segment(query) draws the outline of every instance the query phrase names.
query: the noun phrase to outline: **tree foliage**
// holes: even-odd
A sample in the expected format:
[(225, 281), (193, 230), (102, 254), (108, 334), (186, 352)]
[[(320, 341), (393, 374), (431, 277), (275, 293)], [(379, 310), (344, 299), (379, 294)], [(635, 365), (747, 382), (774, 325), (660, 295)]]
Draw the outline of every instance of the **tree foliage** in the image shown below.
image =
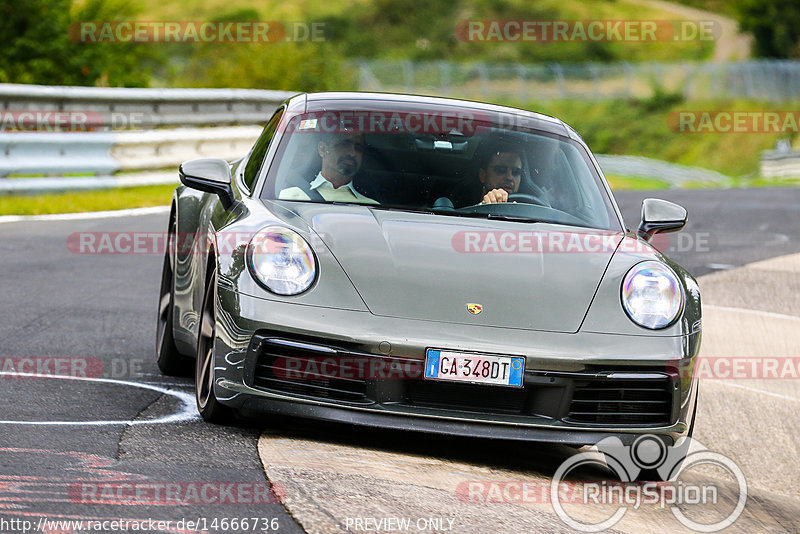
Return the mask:
[(0, 82), (64, 85), (148, 86), (149, 68), (156, 58), (154, 48), (145, 43), (81, 43), (70, 33), (70, 25), (83, 21), (129, 20), (133, 14), (129, 6), (117, 0), (89, 0), (79, 6), (73, 5), (72, 0), (0, 0), (0, 33), (4, 38), (3, 51), (0, 55)]
[(740, 0), (737, 5), (738, 19), (742, 30), (752, 33), (754, 37), (754, 54), (761, 57), (782, 58), (800, 58), (800, 3), (796, 0)]

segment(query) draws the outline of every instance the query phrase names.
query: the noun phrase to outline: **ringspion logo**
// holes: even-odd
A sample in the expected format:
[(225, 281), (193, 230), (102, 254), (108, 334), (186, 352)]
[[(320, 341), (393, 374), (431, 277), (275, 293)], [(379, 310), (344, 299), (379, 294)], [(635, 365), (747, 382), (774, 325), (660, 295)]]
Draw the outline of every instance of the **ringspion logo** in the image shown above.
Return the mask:
[[(605, 438), (596, 444), (597, 451), (585, 451), (570, 457), (559, 466), (554, 474), (550, 488), (550, 501), (557, 516), (570, 527), (581, 532), (598, 532), (614, 527), (631, 508), (636, 509), (643, 504), (656, 504), (668, 508), (679, 523), (697, 532), (717, 532), (732, 525), (740, 516), (746, 504), (748, 493), (748, 486), (744, 474), (737, 464), (728, 457), (710, 450), (698, 441), (688, 437), (681, 438), (674, 444), (668, 445), (657, 436), (648, 434), (637, 437), (631, 445), (624, 445), (618, 437)], [(617, 504), (617, 510), (607, 519), (588, 522), (571, 514), (559, 497), (559, 491), (566, 477), (579, 468), (591, 465), (606, 466), (620, 481), (585, 482), (582, 486), (582, 504)], [(720, 510), (725, 516), (714, 524), (693, 519), (694, 511), (693, 506), (713, 506), (719, 510), (723, 505), (717, 482), (694, 482), (679, 480), (680, 476), (701, 465), (717, 467), (735, 480), (738, 496), (731, 510)], [(644, 471), (655, 471), (661, 480), (670, 482), (636, 482)]]

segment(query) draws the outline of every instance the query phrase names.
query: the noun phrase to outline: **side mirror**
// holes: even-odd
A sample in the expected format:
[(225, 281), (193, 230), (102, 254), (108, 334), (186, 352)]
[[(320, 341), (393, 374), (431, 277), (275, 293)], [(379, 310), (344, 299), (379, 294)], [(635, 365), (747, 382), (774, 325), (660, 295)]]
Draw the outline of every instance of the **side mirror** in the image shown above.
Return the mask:
[(686, 209), (674, 203), (660, 199), (648, 198), (643, 201), (641, 220), (637, 233), (644, 240), (649, 241), (655, 233), (660, 233), (673, 232), (679, 230), (685, 226), (688, 215)]
[(227, 210), (234, 202), (233, 192), (231, 184), (231, 168), (229, 163), (223, 159), (213, 158), (201, 158), (183, 162), (179, 168), (180, 181), (189, 188), (218, 195), (223, 206)]

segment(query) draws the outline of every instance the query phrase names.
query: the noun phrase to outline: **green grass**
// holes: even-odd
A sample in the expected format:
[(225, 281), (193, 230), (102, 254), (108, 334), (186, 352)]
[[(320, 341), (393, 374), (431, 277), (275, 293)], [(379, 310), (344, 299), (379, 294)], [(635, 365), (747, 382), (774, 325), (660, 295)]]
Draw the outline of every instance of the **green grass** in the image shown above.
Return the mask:
[(778, 139), (785, 138), (797, 141), (798, 133), (683, 133), (671, 130), (668, 122), (680, 111), (751, 111), (797, 109), (797, 103), (784, 103), (779, 105), (742, 100), (696, 101), (686, 102), (676, 96), (662, 95), (648, 100), (584, 101), (578, 100), (538, 102), (503, 102), (558, 117), (575, 128), (595, 153), (643, 156), (684, 165), (707, 168), (738, 179), (752, 179), (758, 176), (762, 151), (773, 149)]
[(625, 176), (609, 174), (604, 174), (613, 191), (622, 190), (647, 190), (666, 189), (670, 187), (669, 183), (658, 179), (643, 177)]
[[(728, 183), (683, 182), (679, 188), (686, 189), (703, 189), (724, 187), (739, 188), (784, 187), (795, 187), (800, 186), (800, 178), (783, 178), (744, 177), (735, 179)], [(613, 191), (628, 190), (654, 190), (671, 188), (671, 184), (661, 180), (653, 178), (605, 174), (607, 180)]]
[(800, 178), (769, 178), (758, 177), (754, 178), (745, 178), (734, 181), (733, 186), (739, 188), (762, 187), (793, 187), (800, 186)]
[(102, 190), (38, 195), (13, 195), (0, 197), (0, 215), (33, 215), (98, 211), (169, 205), (175, 185), (159, 185)]

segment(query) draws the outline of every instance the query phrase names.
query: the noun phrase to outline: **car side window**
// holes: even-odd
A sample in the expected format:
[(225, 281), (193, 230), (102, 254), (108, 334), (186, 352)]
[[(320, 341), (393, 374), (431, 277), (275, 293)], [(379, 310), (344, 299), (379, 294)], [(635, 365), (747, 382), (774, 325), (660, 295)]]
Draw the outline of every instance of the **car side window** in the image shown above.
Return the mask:
[(261, 168), (265, 154), (276, 131), (284, 110), (281, 107), (272, 117), (254, 145), (244, 170), (243, 181), (248, 190), (251, 190), (257, 176)]

